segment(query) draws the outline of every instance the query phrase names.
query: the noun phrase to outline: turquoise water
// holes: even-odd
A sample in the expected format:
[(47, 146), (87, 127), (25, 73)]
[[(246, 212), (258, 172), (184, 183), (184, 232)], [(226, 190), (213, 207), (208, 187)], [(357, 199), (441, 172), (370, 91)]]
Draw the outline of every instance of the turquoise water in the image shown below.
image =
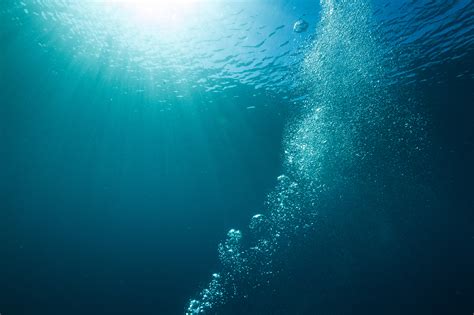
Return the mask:
[(2, 48), (0, 64), (2, 157), (1, 161), (0, 274), (0, 314), (422, 314), (471, 313), (474, 309), (473, 165), (474, 149), (473, 93), (474, 7), (470, 1), (429, 2), (340, 0), (304, 1), (24, 1), (3, 1), (0, 7)]

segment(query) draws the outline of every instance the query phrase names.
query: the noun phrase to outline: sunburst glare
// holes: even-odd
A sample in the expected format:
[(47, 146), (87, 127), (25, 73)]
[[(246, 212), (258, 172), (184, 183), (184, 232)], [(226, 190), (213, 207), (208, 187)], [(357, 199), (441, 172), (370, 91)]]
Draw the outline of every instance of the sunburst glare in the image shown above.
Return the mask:
[(177, 29), (186, 24), (186, 22), (199, 6), (203, 4), (203, 1), (193, 0), (178, 0), (174, 1), (168, 0), (140, 0), (136, 1), (128, 0), (110, 0), (103, 2), (99, 2), (99, 6), (109, 11), (113, 12), (115, 16), (120, 18), (123, 22), (127, 22), (141, 28), (156, 27), (163, 29)]

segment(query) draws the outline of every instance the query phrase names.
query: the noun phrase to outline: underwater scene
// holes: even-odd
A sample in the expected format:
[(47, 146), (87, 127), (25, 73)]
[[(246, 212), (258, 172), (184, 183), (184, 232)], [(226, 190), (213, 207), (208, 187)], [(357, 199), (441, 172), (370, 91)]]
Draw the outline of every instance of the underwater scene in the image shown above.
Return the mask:
[(221, 315), (474, 314), (474, 1), (468, 0), (32, 0), (0, 0), (0, 315), (104, 315), (217, 314)]

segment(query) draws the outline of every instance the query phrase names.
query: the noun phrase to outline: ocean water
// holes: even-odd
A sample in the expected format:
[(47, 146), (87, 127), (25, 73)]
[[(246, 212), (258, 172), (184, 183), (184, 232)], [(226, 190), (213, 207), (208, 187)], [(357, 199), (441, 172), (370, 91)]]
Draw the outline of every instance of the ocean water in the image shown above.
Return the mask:
[(150, 1), (112, 0), (2, 0), (0, 6), (0, 315), (213, 314), (473, 314), (474, 302), (474, 4), (468, 0), (445, 1), (371, 0), (259, 0), (249, 1), (203, 0)]

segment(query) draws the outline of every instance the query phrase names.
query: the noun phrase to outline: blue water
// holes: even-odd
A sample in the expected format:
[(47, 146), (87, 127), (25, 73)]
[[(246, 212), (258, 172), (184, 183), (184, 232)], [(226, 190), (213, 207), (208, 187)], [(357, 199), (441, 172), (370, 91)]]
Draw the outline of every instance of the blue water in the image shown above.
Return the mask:
[(338, 0), (304, 1), (123, 1), (9, 0), (0, 3), (0, 261), (0, 314), (471, 314), (474, 310), (474, 110), (474, 4), (470, 1)]

